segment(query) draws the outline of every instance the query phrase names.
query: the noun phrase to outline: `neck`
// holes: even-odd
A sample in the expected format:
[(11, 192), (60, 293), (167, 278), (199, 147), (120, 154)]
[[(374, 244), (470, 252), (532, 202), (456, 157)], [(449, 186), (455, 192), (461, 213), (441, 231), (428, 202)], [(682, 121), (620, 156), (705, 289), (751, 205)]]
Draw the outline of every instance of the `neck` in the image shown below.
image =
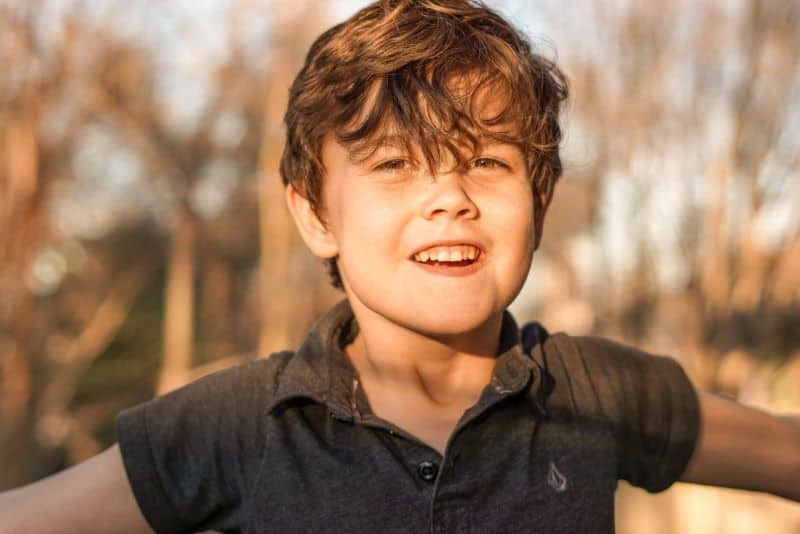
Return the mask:
[(359, 333), (346, 351), (362, 379), (385, 391), (397, 391), (409, 396), (421, 396), (435, 405), (443, 405), (471, 403), (490, 380), (499, 346), (502, 321), (501, 312), (474, 330), (454, 335), (429, 335), (413, 331), (379, 316), (364, 306), (355, 304), (353, 310), (359, 325)]

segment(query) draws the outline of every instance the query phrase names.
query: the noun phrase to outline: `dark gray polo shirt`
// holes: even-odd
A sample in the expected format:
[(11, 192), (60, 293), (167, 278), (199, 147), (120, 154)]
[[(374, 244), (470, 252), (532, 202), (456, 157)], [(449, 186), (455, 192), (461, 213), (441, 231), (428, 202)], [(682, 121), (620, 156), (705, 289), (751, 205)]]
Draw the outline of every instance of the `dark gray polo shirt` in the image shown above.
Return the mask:
[(664, 490), (681, 475), (693, 451), (700, 423), (696, 393), (678, 363), (601, 339), (548, 335), (537, 323), (527, 324), (521, 331), (506, 312), (495, 370), (477, 403), (462, 415), (443, 456), (404, 430), (373, 415), (353, 367), (342, 350), (358, 330), (346, 300), (335, 307), (316, 325), (298, 352), (283, 352), (205, 377), (174, 392), (123, 412), (117, 420), (118, 439), (131, 485), (145, 517), (157, 532), (190, 532), (207, 529), (231, 532), (317, 533), (322, 532), (364, 533), (389, 532), (431, 533), (614, 532), (614, 490), (620, 477), (651, 491)]

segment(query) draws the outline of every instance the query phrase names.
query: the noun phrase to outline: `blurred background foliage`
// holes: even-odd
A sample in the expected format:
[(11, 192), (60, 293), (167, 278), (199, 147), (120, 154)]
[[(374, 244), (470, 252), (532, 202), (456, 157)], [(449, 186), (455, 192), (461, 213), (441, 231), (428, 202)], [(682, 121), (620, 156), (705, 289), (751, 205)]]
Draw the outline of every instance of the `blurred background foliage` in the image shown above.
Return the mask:
[[(0, 489), (24, 484), (89, 457), (114, 442), (113, 418), (119, 411), (204, 374), (299, 343), (310, 326), (341, 295), (330, 288), (320, 263), (305, 250), (287, 219), (277, 167), (283, 141), (282, 118), (289, 86), (313, 37), (366, 3), (346, 0), (248, 1), (0, 0)], [(800, 2), (779, 0), (529, 1), (490, 2), (530, 36), (543, 54), (557, 58), (571, 80), (572, 98), (565, 115), (565, 175), (558, 188), (528, 283), (512, 307), (519, 321), (540, 320), (550, 329), (603, 335), (679, 358), (699, 387), (777, 412), (800, 411), (800, 34)], [(800, 527), (800, 509), (779, 499), (745, 493), (680, 485), (655, 498), (624, 486), (617, 497), (619, 532), (796, 532)]]

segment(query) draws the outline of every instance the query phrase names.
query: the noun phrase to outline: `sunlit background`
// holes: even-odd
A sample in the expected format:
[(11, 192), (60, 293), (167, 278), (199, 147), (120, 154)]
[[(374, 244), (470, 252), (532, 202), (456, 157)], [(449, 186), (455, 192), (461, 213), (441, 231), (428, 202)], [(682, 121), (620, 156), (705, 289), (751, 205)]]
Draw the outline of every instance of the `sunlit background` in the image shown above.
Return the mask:
[[(330, 288), (320, 263), (305, 250), (288, 219), (277, 169), (283, 141), (282, 119), (288, 88), (313, 37), (367, 3), (362, 1), (146, 1), (0, 0), (0, 490), (29, 482), (87, 458), (113, 443), (115, 413), (206, 373), (299, 344), (308, 328), (341, 295)], [(525, 1), (489, 2), (529, 35), (540, 53), (556, 58), (570, 78), (572, 97), (565, 115), (565, 175), (557, 191), (528, 283), (511, 308), (519, 321), (539, 320), (552, 331), (603, 335), (679, 359), (699, 387), (777, 412), (800, 412), (800, 36), (800, 2), (780, 0)], [(762, 495), (681, 485), (655, 497), (623, 485), (616, 495), (619, 533), (791, 533), (800, 531), (800, 506)]]

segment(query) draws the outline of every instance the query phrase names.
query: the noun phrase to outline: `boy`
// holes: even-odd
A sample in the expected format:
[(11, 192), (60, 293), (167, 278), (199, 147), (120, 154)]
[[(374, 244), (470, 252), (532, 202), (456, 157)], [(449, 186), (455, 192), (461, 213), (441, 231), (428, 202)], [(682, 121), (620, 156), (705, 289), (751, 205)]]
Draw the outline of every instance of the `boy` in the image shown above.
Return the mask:
[(619, 477), (656, 492), (679, 480), (766, 491), (800, 501), (800, 427), (795, 419), (782, 419), (696, 392), (677, 363), (599, 339), (552, 335), (534, 323), (519, 329), (505, 309), (521, 288), (540, 238), (544, 215), (560, 172), (558, 109), (566, 94), (565, 80), (555, 65), (532, 53), (518, 33), (492, 11), (466, 0), (388, 0), (370, 6), (322, 35), (311, 47), (306, 63), (293, 84), (286, 118), (287, 142), (281, 166), (289, 209), (307, 246), (329, 264), (332, 280), (347, 296), (316, 325), (298, 352), (284, 352), (216, 374), (119, 415), (119, 444), (73, 469), (1, 496), (2, 532), (189, 532), (206, 529), (257, 532), (613, 532), (613, 493)]

